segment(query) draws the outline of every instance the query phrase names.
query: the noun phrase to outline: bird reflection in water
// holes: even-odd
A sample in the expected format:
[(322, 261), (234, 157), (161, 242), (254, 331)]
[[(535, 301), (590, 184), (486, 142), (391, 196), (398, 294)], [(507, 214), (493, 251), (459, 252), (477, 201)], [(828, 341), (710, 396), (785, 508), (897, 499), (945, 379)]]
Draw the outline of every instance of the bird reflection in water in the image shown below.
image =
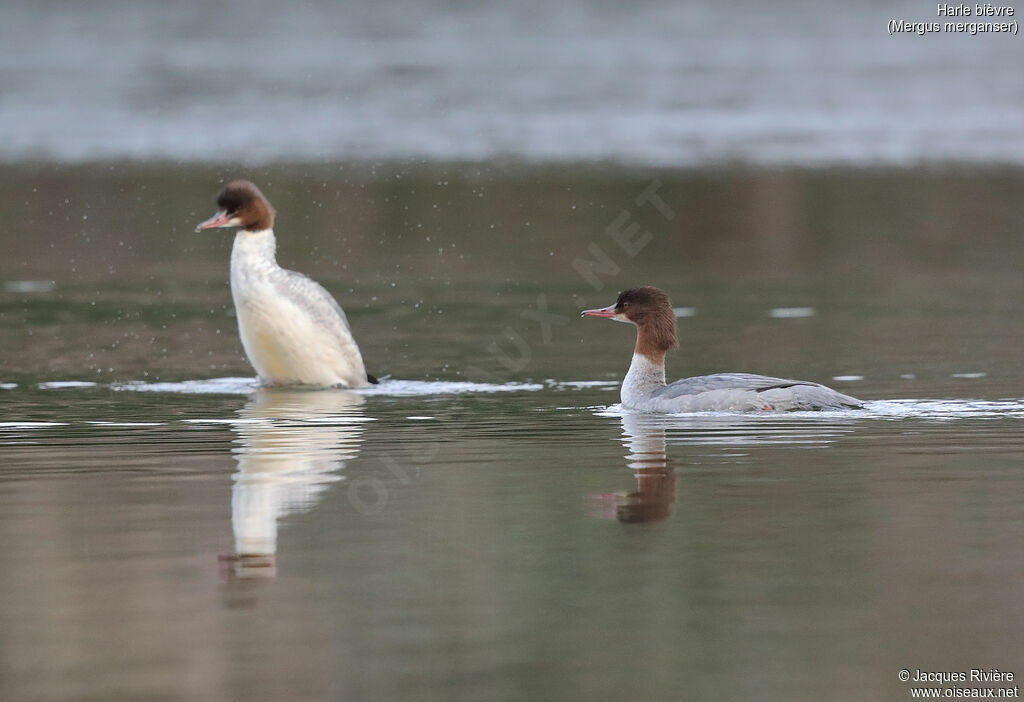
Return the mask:
[[(666, 431), (670, 431), (674, 445), (714, 447), (715, 463), (747, 463), (751, 461), (751, 452), (762, 446), (797, 446), (803, 449), (828, 447), (847, 434), (854, 431), (861, 420), (856, 413), (796, 413), (790, 416), (747, 414), (725, 414), (721, 416), (636, 414), (618, 415), (622, 424), (623, 443), (627, 450), (627, 465), (635, 471), (637, 486), (636, 491), (602, 494), (589, 498), (598, 516), (626, 523), (661, 521), (671, 516), (677, 496), (677, 474), (669, 465), (666, 455)], [(709, 456), (702, 451), (701, 461), (707, 461)]]
[(234, 553), (221, 559), (228, 579), (263, 579), (276, 577), (278, 520), (313, 508), (331, 483), (344, 479), (340, 472), (348, 461), (358, 454), (366, 418), (362, 411), (363, 397), (350, 391), (334, 390), (265, 389), (256, 393), (239, 412), (240, 418), (232, 424), (238, 436), (233, 453), (238, 463), (232, 491), (232, 521), (234, 536)]
[(658, 418), (647, 415), (623, 415), (621, 419), (623, 434), (623, 443), (628, 452), (625, 457), (629, 468), (633, 469), (637, 484), (636, 490), (608, 493), (592, 496), (591, 500), (597, 516), (608, 519), (616, 519), (623, 523), (633, 523), (661, 521), (671, 516), (676, 500), (677, 488), (677, 473), (669, 466), (666, 454), (666, 439), (664, 426), (658, 422)]

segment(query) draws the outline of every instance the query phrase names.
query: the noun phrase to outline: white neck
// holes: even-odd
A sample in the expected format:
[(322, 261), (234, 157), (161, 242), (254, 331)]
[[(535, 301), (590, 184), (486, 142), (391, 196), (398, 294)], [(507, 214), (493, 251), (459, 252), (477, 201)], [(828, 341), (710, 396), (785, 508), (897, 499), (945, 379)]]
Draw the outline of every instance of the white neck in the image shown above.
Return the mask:
[(636, 406), (638, 401), (647, 397), (656, 389), (665, 386), (665, 370), (663, 362), (655, 361), (643, 354), (634, 353), (630, 367), (623, 381), (620, 394), (623, 404)]
[(275, 253), (276, 249), (276, 240), (272, 229), (255, 231), (239, 230), (236, 235), (233, 248), (233, 255), (243, 255), (253, 259), (269, 261), (276, 263)]
[(254, 286), (258, 280), (273, 279), (281, 270), (276, 261), (275, 253), (276, 243), (273, 231), (268, 229), (259, 231), (240, 230), (236, 235), (231, 253), (231, 277), (232, 289), (236, 294)]

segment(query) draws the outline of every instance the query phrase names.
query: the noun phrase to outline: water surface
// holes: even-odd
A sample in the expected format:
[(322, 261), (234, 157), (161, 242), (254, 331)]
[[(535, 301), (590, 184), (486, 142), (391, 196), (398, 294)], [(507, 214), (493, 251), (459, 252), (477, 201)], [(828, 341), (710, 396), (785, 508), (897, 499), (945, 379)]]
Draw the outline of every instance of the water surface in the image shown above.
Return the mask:
[[(345, 307), (372, 372), (391, 377), (367, 392), (257, 390), (239, 346), (226, 279), (231, 234), (191, 232), (210, 213), (224, 168), (104, 167), (0, 170), (4, 256), (0, 272), (0, 699), (902, 699), (899, 669), (1020, 668), (1024, 563), (1021, 453), (1024, 380), (1022, 369), (1019, 172), (689, 172), (497, 167), (275, 167), (252, 172), (279, 209), (280, 261), (324, 281)], [(576, 316), (582, 307), (609, 304), (620, 288), (642, 283), (661, 285), (680, 309), (682, 348), (669, 357), (670, 376), (739, 369), (823, 381), (870, 402), (863, 412), (638, 417), (618, 407), (617, 384), (629, 360), (631, 328)], [(652, 237), (630, 254), (610, 234), (636, 221)], [(639, 197), (653, 182), (672, 216)], [(596, 272), (578, 261), (598, 261), (598, 249), (615, 265)]]

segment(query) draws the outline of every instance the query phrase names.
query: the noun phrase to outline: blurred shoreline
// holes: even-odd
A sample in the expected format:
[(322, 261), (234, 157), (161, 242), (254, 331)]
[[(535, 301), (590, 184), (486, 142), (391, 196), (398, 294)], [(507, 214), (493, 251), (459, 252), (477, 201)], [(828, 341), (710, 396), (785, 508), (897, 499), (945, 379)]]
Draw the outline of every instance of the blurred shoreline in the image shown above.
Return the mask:
[(626, 4), (592, 0), (454, 3), (443, 0), (392, 0), (380, 3), (316, 0), (286, 6), (267, 0), (186, 0), (166, 5), (115, 0), (92, 0), (80, 3), (9, 3), (0, 32), (0, 93), (0, 163), (38, 159), (69, 163), (164, 158), (187, 163), (230, 161), (254, 165), (293, 161), (425, 159), (434, 162), (614, 163), (689, 168), (743, 163), (758, 166), (902, 166), (952, 162), (1024, 164), (1024, 142), (1017, 127), (1024, 119), (1018, 73), (1019, 45), (1014, 37), (952, 35), (890, 37), (885, 26), (892, 17), (925, 19), (936, 7), (916, 1), (813, 5), (797, 0), (725, 3), (652, 1)]

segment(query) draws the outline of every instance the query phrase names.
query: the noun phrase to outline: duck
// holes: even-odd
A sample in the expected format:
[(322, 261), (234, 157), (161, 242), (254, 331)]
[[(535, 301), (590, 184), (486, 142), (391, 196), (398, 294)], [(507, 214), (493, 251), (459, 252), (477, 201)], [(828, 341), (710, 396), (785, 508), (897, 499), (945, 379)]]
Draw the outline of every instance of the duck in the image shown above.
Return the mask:
[(862, 401), (818, 383), (752, 374), (731, 372), (693, 377), (666, 384), (665, 353), (679, 345), (674, 311), (668, 295), (657, 287), (645, 286), (626, 290), (620, 293), (615, 304), (604, 308), (583, 310), (580, 316), (605, 318), (632, 324), (637, 328), (637, 339), (630, 367), (621, 385), (620, 396), (624, 408), (636, 411), (678, 413), (728, 411), (781, 411), (854, 409), (864, 407)]
[(226, 185), (217, 197), (218, 212), (196, 226), (196, 232), (217, 228), (237, 228), (230, 259), (230, 285), (243, 349), (262, 386), (283, 386), (302, 385), (320, 387), (364, 388), (378, 381), (367, 373), (361, 352), (354, 338), (344, 311), (331, 294), (320, 284), (303, 274), (282, 268), (276, 261), (275, 210), (257, 186), (246, 180), (233, 180)]

